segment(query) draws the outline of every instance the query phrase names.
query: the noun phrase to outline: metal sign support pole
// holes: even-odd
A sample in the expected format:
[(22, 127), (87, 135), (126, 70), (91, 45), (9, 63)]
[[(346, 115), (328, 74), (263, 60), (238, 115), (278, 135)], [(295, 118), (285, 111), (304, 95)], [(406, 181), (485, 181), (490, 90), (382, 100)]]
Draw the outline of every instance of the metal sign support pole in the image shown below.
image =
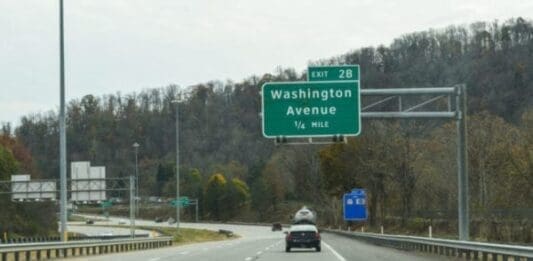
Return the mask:
[(199, 208), (198, 203), (199, 203), (199, 199), (196, 199), (191, 202), (195, 205), (195, 222), (198, 223), (198, 216), (199, 210), (198, 212)]
[(466, 146), (467, 142), (467, 133), (466, 118), (467, 114), (466, 93), (466, 85), (458, 85), (456, 88), (456, 114), (457, 136), (457, 156), (458, 178), (458, 218), (459, 240), (469, 240), (469, 217), (468, 200), (469, 190), (468, 179), (467, 150)]
[(135, 188), (134, 176), (132, 175), (130, 175), (130, 221), (130, 228), (131, 238), (135, 238), (135, 199), (134, 186)]
[(179, 109), (178, 111), (179, 106), (177, 102), (176, 105), (176, 197), (179, 203), (176, 209), (176, 224), (177, 232), (179, 232), (180, 220), (180, 209), (181, 205), (180, 198), (180, 175), (179, 154)]

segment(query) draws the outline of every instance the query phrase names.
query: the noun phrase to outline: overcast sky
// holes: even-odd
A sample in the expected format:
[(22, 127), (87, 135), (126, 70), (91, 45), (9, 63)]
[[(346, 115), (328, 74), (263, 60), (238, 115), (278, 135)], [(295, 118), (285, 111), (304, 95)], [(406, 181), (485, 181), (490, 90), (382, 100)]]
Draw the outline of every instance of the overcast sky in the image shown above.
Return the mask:
[[(228, 80), (239, 81), (250, 76), (274, 71), (277, 66), (290, 67), (302, 72), (309, 61), (336, 56), (365, 46), (388, 45), (393, 39), (406, 33), (444, 27), (452, 24), (461, 25), (476, 21), (501, 21), (520, 16), (530, 19), (533, 12), (532, 0), (343, 0), (256, 0), (65, 0), (66, 92), (67, 101), (88, 94), (100, 95), (119, 92), (126, 94), (148, 88), (165, 86), (172, 83), (185, 86), (212, 80)], [(57, 110), (59, 102), (58, 19), (58, 0), (0, 0), (0, 122), (10, 122), (18, 126), (21, 115)]]

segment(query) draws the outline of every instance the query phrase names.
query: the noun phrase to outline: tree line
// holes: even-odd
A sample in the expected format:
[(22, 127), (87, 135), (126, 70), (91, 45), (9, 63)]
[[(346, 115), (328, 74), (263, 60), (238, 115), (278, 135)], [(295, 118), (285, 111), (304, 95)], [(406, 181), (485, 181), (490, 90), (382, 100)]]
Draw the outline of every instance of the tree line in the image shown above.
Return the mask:
[[(214, 219), (240, 218), (245, 211), (247, 218), (260, 220), (280, 219), (293, 212), (295, 205), (308, 204), (318, 208), (323, 221), (333, 224), (341, 221), (340, 195), (354, 187), (365, 187), (370, 193), (371, 223), (385, 222), (388, 217), (397, 217), (404, 221), (414, 217), (442, 217), (456, 210), (456, 182), (454, 124), (444, 121), (364, 121), (362, 135), (343, 145), (295, 147), (275, 146), (273, 142), (262, 137), (260, 115), (260, 86), (268, 81), (299, 81), (307, 79), (305, 73), (279, 67), (275, 73), (253, 76), (239, 82), (212, 81), (185, 88), (174, 85), (126, 94), (118, 93), (101, 96), (87, 95), (69, 102), (67, 108), (68, 161), (89, 160), (96, 165), (105, 165), (109, 176), (128, 176), (134, 171), (134, 142), (139, 142), (141, 196), (172, 196), (175, 191), (175, 106), (172, 102), (184, 89), (190, 95), (179, 103), (180, 150), (183, 191), (204, 201), (201, 211), (204, 216)], [(503, 209), (531, 209), (533, 200), (532, 106), (533, 100), (533, 23), (520, 17), (503, 22), (484, 22), (407, 34), (396, 39), (388, 46), (366, 47), (335, 57), (316, 61), (311, 64), (360, 64), (362, 88), (383, 88), (449, 86), (465, 82), (468, 94), (470, 201), (472, 209), (480, 212)], [(14, 130), (4, 125), (4, 134), (12, 136), (32, 154), (31, 173), (44, 178), (56, 178), (58, 174), (58, 135), (57, 112), (24, 116)], [(226, 213), (221, 213), (222, 202), (216, 200), (224, 197), (233, 198), (239, 208)]]

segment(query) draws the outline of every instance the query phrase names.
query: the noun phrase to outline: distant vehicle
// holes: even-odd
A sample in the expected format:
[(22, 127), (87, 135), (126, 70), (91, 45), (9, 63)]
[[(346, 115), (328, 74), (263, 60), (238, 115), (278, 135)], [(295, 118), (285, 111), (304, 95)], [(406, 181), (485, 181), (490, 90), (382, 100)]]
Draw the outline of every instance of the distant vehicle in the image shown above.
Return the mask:
[(167, 219), (168, 224), (173, 224), (177, 222), (171, 217), (169, 217), (168, 221)]
[(95, 224), (94, 223), (94, 221), (92, 220), (86, 220), (86, 222), (85, 223), (89, 225)]
[(102, 232), (98, 235), (103, 236), (113, 236), (113, 233), (109, 231), (105, 231), (107, 232)]
[(310, 224), (315, 225), (316, 223), (316, 212), (313, 211), (305, 206), (304, 206), (299, 210), (298, 210), (294, 216), (293, 220), (293, 224)]
[(279, 223), (273, 223), (272, 226), (272, 231), (281, 231), (282, 229), (282, 225)]
[(114, 198), (110, 198), (109, 202), (110, 201), (113, 203), (122, 203), (123, 201), (123, 199), (117, 197), (112, 197)]
[(315, 248), (316, 251), (319, 252), (321, 251), (321, 240), (319, 232), (315, 225), (307, 224), (299, 224), (295, 225), (292, 225), (288, 232), (286, 236), (286, 246), (285, 251), (290, 252), (292, 248)]
[(163, 222), (163, 218), (159, 217), (156, 217), (154, 221), (155, 223), (159, 223)]

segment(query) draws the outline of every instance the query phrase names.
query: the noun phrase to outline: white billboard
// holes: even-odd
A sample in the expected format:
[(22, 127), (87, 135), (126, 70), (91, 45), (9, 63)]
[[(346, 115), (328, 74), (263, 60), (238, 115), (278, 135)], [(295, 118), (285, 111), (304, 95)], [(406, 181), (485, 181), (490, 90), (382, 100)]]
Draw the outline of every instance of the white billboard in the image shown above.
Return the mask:
[(106, 199), (106, 195), (105, 191), (106, 187), (105, 180), (105, 167), (91, 167), (89, 162), (71, 162), (71, 201), (74, 201), (83, 203), (98, 202)]
[(19, 175), (11, 175), (11, 183), (12, 200), (18, 201), (29, 200), (56, 200), (56, 182), (52, 181), (31, 181), (30, 175), (26, 174)]

